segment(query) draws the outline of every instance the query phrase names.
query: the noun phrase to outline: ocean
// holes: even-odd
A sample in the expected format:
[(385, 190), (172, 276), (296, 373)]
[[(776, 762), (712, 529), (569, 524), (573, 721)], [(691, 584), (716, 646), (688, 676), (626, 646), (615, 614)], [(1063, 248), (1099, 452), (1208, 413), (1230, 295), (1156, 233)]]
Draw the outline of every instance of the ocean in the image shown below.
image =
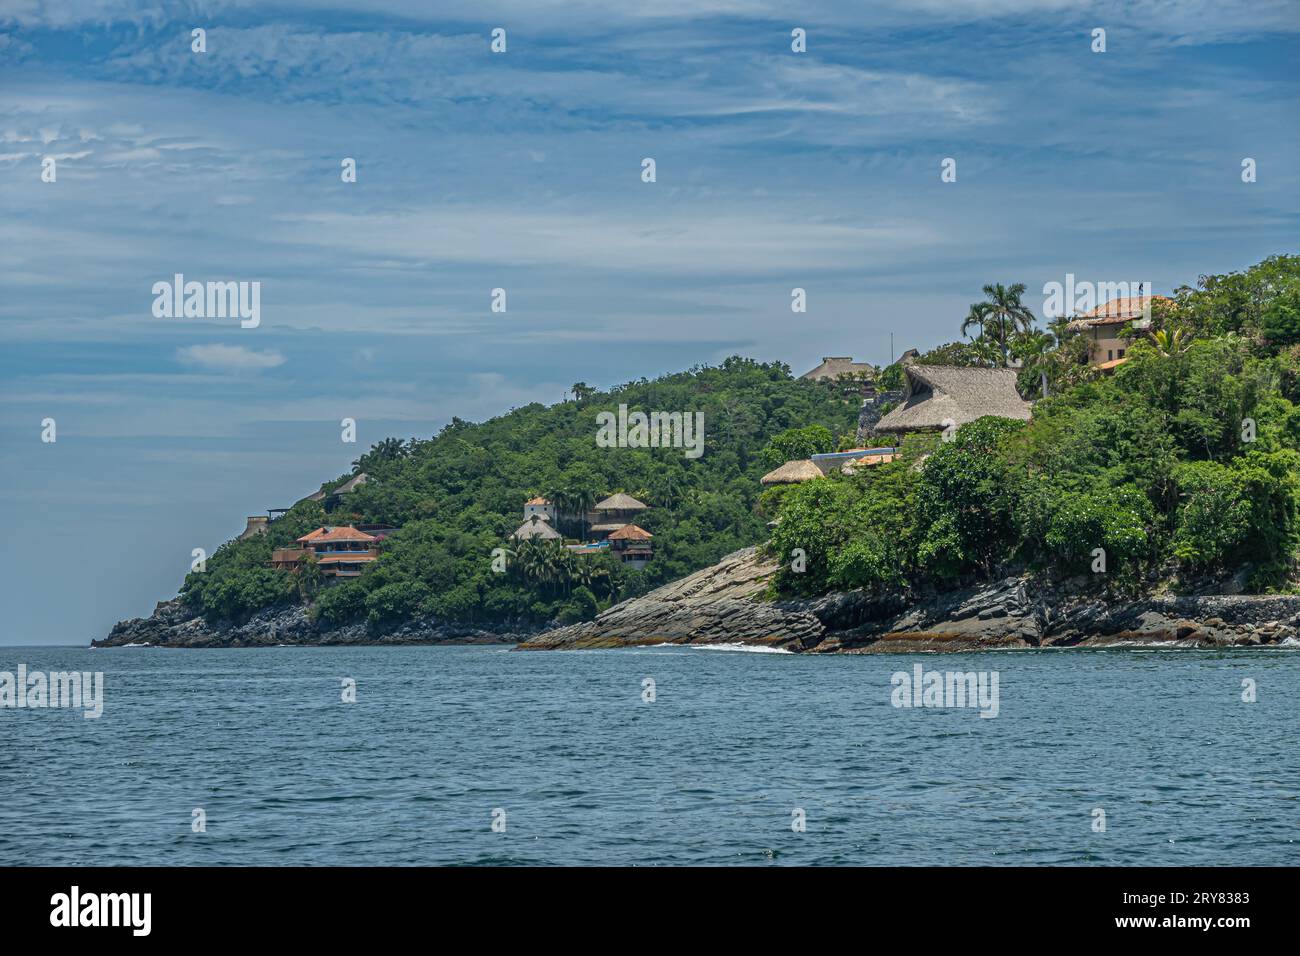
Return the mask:
[[(1296, 649), (1195, 651), (1130, 648), (894, 656), (809, 656), (681, 647), (575, 652), (523, 652), (481, 646), (224, 650), (0, 647), (0, 671), (100, 671), (104, 674), (103, 715), (87, 720), (80, 709), (0, 708), (0, 864), (615, 865), (1293, 865), (1300, 861), (1300, 655)], [(893, 706), (918, 664), (927, 672), (975, 672), (987, 694), (996, 675), (996, 717), (988, 706)]]

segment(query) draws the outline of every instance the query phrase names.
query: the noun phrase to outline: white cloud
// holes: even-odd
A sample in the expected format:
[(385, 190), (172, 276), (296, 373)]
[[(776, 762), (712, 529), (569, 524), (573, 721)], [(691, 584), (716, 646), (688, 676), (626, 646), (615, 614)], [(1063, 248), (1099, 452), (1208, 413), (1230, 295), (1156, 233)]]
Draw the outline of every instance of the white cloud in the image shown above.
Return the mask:
[(258, 371), (284, 365), (285, 359), (280, 353), (273, 351), (258, 352), (241, 346), (232, 346), (221, 344), (192, 345), (177, 350), (177, 356), (183, 363), (209, 369), (232, 371)]

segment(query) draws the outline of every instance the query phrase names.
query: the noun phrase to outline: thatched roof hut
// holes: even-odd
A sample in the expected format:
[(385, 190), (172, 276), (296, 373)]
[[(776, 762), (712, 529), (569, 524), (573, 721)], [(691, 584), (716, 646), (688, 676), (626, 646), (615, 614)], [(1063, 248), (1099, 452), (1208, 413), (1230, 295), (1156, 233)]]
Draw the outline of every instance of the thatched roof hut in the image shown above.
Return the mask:
[(905, 366), (906, 390), (903, 402), (879, 420), (874, 429), (878, 433), (895, 433), (941, 430), (951, 425), (959, 426), (987, 415), (1027, 421), (1031, 416), (1031, 404), (1020, 397), (1016, 388), (1017, 372), (1013, 369), (910, 364)]
[(823, 357), (821, 364), (800, 377), (804, 379), (817, 381), (837, 378), (841, 374), (863, 373), (874, 374), (874, 368), (868, 363), (853, 362), (852, 357)]
[(788, 461), (778, 468), (768, 473), (761, 478), (761, 484), (765, 485), (786, 484), (793, 484), (824, 477), (822, 470), (809, 459)]
[(620, 492), (612, 495), (595, 504), (593, 510), (598, 512), (603, 511), (627, 511), (648, 509), (647, 505), (629, 495)]
[(516, 539), (522, 540), (527, 538), (558, 539), (562, 538), (540, 514), (533, 514), (511, 535)]

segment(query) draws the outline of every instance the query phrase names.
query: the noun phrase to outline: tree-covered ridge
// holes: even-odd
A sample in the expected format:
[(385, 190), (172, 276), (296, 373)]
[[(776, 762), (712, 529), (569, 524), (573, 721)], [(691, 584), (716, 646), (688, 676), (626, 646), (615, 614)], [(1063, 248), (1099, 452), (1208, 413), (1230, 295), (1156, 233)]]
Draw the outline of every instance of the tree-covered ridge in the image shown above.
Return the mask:
[[(878, 590), (941, 588), (1028, 568), (1097, 575), (1093, 580), (1127, 590), (1239, 573), (1253, 590), (1294, 588), (1300, 545), (1300, 256), (1275, 256), (1240, 274), (1201, 277), (1196, 286), (1178, 289), (1172, 307), (1156, 310), (1150, 330), (1131, 330), (1135, 343), (1111, 376), (1085, 364), (1079, 340), (1059, 321), (1050, 334), (1023, 327), (1007, 337), (1007, 351), (1014, 356), (1027, 337), (1043, 336), (1043, 349), (1021, 374), (1021, 389), (1032, 396), (1046, 377), (1050, 396), (1036, 403), (1030, 423), (984, 418), (960, 428), (950, 443), (926, 435), (908, 439), (902, 461), (768, 493), (768, 506), (780, 513), (770, 550), (784, 559), (798, 548), (806, 554), (806, 572), (797, 574), (788, 562), (777, 577), (777, 590), (796, 595), (862, 587)], [(995, 342), (952, 343), (921, 360), (1001, 365), (1003, 326)]]
[[(549, 407), (534, 403), (477, 425), (455, 418), (433, 439), (386, 439), (353, 463), (370, 478), (343, 498), (341, 509), (328, 515), (318, 502), (301, 501), (259, 536), (225, 543), (208, 561), (205, 572), (188, 574), (181, 591), (184, 600), (210, 619), (238, 619), (267, 606), (301, 600), (314, 602), (314, 613), (330, 625), (365, 619), (377, 632), (418, 615), (482, 625), (578, 620), (594, 615), (600, 608), (705, 567), (733, 550), (764, 541), (767, 518), (755, 511), (761, 475), (771, 468), (769, 439), (790, 429), (818, 426), (826, 437), (851, 434), (857, 422), (857, 400), (833, 384), (793, 379), (787, 366), (733, 357), (716, 366), (630, 383), (600, 393), (579, 382), (572, 399)], [(576, 556), (555, 542), (516, 542), (508, 537), (523, 521), (522, 503), (539, 493), (579, 511), (619, 490), (652, 505), (636, 522), (654, 535), (654, 559), (642, 570), (631, 570), (610, 558)], [(318, 526), (380, 522), (401, 528), (385, 542), (381, 558), (359, 578), (324, 587), (313, 565), (294, 573), (269, 567), (270, 554)], [(692, 461), (678, 448), (601, 448), (596, 445), (597, 414), (616, 411), (621, 403), (633, 410), (704, 412), (705, 453)], [(493, 549), (505, 548), (506, 573), (493, 571)], [(562, 522), (561, 530), (576, 538), (582, 534), (580, 523)], [(328, 491), (350, 477), (346, 474), (324, 486)]]

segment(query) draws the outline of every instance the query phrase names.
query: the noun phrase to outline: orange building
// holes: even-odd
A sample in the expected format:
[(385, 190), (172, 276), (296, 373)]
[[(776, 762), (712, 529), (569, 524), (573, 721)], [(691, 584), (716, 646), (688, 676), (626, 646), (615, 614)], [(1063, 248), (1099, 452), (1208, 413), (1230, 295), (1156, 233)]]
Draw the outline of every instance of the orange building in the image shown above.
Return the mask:
[(327, 527), (317, 529), (297, 539), (296, 543), (300, 547), (289, 549), (278, 549), (273, 552), (271, 562), (273, 567), (295, 569), (310, 552), (326, 577), (355, 577), (360, 575), (366, 564), (377, 559), (379, 554), (376, 544), (380, 538), (361, 531), (351, 526)]

